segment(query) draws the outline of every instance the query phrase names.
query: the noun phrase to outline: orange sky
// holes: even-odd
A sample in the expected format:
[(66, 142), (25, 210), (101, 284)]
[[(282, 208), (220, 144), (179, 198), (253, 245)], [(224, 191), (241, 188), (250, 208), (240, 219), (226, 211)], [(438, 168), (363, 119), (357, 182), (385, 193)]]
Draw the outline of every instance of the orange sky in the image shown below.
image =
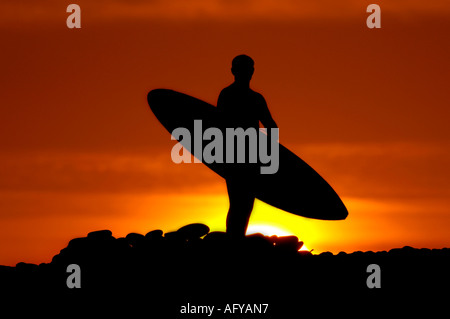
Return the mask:
[(349, 209), (348, 220), (338, 222), (318, 221), (295, 216), (257, 202), (250, 225), (272, 225), (302, 238), (309, 249), (320, 251), (384, 250), (405, 245), (434, 248), (449, 246), (447, 230), (450, 226), (450, 142), (449, 109), (450, 3), (446, 1), (379, 1), (382, 11), (382, 30), (369, 30), (365, 25), (367, 1), (324, 1), (319, 5), (304, 1), (205, 1), (76, 1), (82, 7), (82, 30), (70, 30), (65, 26), (66, 4), (45, 1), (3, 1), (0, 5), (1, 72), (0, 147), (0, 264), (13, 265), (19, 261), (48, 262), (72, 238), (97, 229), (111, 229), (116, 237), (132, 232), (145, 232), (157, 228), (170, 231), (191, 222), (205, 222), (215, 230), (224, 230), (227, 207), (226, 188), (222, 179), (200, 164), (175, 165), (171, 162), (170, 151), (174, 143), (147, 107), (146, 94), (152, 88), (165, 87), (185, 92), (214, 104), (221, 89), (231, 82), (230, 63), (235, 54), (246, 53), (256, 61), (252, 87), (263, 94), (280, 129), (280, 140), (324, 176), (341, 196)]

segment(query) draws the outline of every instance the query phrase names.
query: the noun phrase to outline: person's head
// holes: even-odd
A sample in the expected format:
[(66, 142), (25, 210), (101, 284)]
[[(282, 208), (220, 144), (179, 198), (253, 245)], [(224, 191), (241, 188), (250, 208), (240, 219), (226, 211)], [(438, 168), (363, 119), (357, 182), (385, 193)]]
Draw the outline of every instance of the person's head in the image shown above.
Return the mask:
[(231, 70), (233, 75), (234, 75), (236, 81), (241, 82), (249, 82), (251, 79), (254, 72), (254, 63), (253, 59), (246, 55), (237, 55), (232, 61), (232, 66)]

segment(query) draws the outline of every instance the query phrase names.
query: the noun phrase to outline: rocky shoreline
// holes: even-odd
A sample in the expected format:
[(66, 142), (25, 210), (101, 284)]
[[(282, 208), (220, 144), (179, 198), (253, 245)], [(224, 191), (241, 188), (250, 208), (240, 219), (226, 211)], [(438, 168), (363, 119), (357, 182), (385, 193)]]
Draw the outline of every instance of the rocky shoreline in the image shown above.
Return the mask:
[[(85, 237), (72, 239), (49, 263), (35, 264), (19, 263), (14, 267), (0, 266), (1, 290), (22, 300), (26, 297), (69, 300), (90, 296), (101, 304), (119, 296), (134, 301), (144, 299), (146, 307), (150, 307), (154, 313), (159, 313), (159, 318), (178, 318), (180, 307), (187, 302), (201, 304), (225, 304), (235, 302), (260, 304), (265, 302), (270, 304), (269, 312), (278, 317), (282, 314), (300, 313), (303, 309), (297, 305), (342, 304), (351, 301), (361, 304), (393, 300), (399, 295), (404, 297), (428, 299), (449, 284), (450, 249), (416, 249), (408, 246), (379, 252), (358, 252), (333, 254), (329, 252), (314, 255), (306, 251), (298, 251), (303, 243), (294, 236), (264, 236), (256, 233), (240, 240), (230, 239), (224, 232), (210, 232), (209, 227), (202, 224), (189, 224), (172, 233), (154, 229), (146, 234), (131, 233), (122, 238), (115, 238), (109, 230), (92, 231)], [(368, 283), (372, 274), (368, 265), (377, 265), (380, 271), (379, 276), (380, 288), (374, 287)], [(231, 318), (222, 313), (215, 313), (213, 318)], [(79, 278), (75, 278), (75, 272), (69, 265), (77, 265)], [(253, 317), (269, 318), (267, 314), (252, 314)]]

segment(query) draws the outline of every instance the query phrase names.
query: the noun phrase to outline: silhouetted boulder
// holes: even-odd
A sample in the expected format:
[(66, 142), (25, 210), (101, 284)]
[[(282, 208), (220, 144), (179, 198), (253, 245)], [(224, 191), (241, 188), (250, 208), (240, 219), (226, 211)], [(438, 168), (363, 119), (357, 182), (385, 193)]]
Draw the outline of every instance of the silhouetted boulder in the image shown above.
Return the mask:
[(350, 254), (352, 257), (362, 257), (364, 254), (364, 252), (360, 251), (355, 251)]
[(120, 237), (116, 239), (116, 243), (117, 247), (130, 248), (130, 244), (128, 239), (124, 237)]
[(132, 247), (137, 246), (143, 243), (145, 239), (145, 236), (141, 234), (132, 232), (132, 233), (127, 234), (125, 238)]
[(226, 232), (216, 231), (212, 231), (214, 232), (209, 232), (204, 238), (205, 241), (224, 241), (228, 239), (228, 234), (227, 236)]
[(100, 230), (96, 231), (93, 231), (89, 233), (88, 233), (87, 237), (93, 239), (110, 239), (112, 236), (112, 232), (109, 230)]
[(306, 256), (312, 256), (314, 255), (310, 252), (312, 251), (308, 251), (304, 250), (305, 251), (298, 251), (299, 256), (305, 257)]
[(267, 237), (260, 233), (257, 233), (246, 236), (244, 239), (246, 244), (250, 246), (252, 248), (265, 249), (269, 249), (273, 247), (273, 245), (271, 241)]
[(178, 241), (176, 240), (181, 241), (184, 239), (177, 231), (171, 231), (173, 232), (168, 232), (164, 233), (164, 238), (169, 240)]
[(303, 246), (303, 242), (299, 241), (298, 242), (298, 237), (294, 236), (280, 236), (275, 239), (275, 247), (283, 249), (293, 251), (297, 251)]
[(79, 238), (75, 238), (69, 241), (67, 248), (79, 250), (80, 249), (84, 249), (88, 247), (90, 243), (89, 244), (89, 239), (86, 237), (83, 237)]
[(431, 256), (432, 254), (432, 253), (431, 249), (425, 248), (421, 248), (419, 251), (422, 256), (427, 257)]
[(277, 235), (273, 235), (269, 237), (268, 236), (268, 240), (270, 240), (273, 245), (275, 245), (278, 239), (278, 236)]
[(163, 233), (163, 231), (158, 229), (157, 230), (153, 230), (149, 232), (145, 235), (145, 238), (152, 241), (157, 240), (158, 240), (162, 239)]
[(182, 239), (189, 240), (196, 239), (206, 235), (209, 231), (210, 230), (208, 226), (200, 223), (194, 223), (181, 227), (177, 232)]
[(38, 265), (30, 263), (20, 262), (16, 264), (16, 269), (19, 271), (28, 272), (37, 271), (38, 269)]
[(202, 244), (207, 249), (209, 254), (220, 254), (220, 252), (225, 251), (223, 250), (229, 249), (229, 236), (225, 232), (217, 231), (213, 231), (204, 236)]
[(318, 255), (321, 257), (333, 257), (333, 254), (331, 252), (327, 251), (326, 252), (322, 252), (322, 253)]
[(16, 267), (6, 266), (0, 265), (0, 274), (8, 274), (14, 272), (15, 268)]

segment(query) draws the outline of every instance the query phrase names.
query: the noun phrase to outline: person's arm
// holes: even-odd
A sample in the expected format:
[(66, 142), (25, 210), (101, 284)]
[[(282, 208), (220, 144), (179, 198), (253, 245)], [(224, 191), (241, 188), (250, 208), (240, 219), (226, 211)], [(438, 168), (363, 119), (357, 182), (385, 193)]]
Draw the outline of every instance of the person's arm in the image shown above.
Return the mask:
[(261, 94), (261, 107), (260, 120), (263, 126), (268, 129), (273, 128), (278, 128), (277, 124), (276, 123), (272, 117), (269, 110), (266, 102), (263, 96)]
[[(223, 89), (219, 95), (217, 103), (217, 111), (219, 119), (221, 119), (222, 124), (219, 128), (222, 130), (223, 130), (227, 127), (228, 121), (226, 111), (226, 105), (227, 103), (226, 94)], [(225, 133), (225, 131), (222, 132)]]
[(219, 95), (217, 103), (217, 109), (219, 112), (223, 112), (225, 103), (225, 99), (224, 97), (225, 95), (223, 90), (222, 90)]

